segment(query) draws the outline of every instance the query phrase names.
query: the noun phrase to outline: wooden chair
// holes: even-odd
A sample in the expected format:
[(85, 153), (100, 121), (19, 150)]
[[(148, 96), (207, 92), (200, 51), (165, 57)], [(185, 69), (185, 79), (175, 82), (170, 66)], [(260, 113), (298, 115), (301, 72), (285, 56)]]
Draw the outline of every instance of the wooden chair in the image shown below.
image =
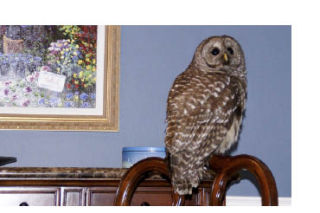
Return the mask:
[[(210, 205), (217, 206), (225, 205), (225, 200), (227, 184), (237, 176), (241, 170), (246, 170), (256, 177), (260, 191), (263, 206), (274, 206), (278, 205), (278, 198), (276, 184), (273, 175), (267, 166), (261, 161), (253, 156), (245, 155), (240, 155), (232, 157), (214, 156), (209, 160), (210, 167), (216, 174), (212, 185)], [(170, 182), (170, 174), (166, 162), (160, 158), (152, 157), (140, 161), (133, 165), (122, 178), (118, 188), (116, 196), (114, 201), (114, 205), (119, 206), (126, 206), (130, 205), (134, 192), (139, 183), (151, 173), (159, 173), (163, 176)], [(172, 205), (184, 205), (185, 197), (172, 192), (173, 200)]]

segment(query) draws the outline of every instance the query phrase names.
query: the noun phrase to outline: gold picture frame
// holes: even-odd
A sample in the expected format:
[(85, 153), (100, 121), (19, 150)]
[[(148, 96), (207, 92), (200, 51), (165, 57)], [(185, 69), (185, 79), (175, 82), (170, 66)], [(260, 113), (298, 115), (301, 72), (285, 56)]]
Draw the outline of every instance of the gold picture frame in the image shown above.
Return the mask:
[(102, 99), (103, 97), (101, 113), (99, 115), (81, 114), (41, 114), (41, 108), (39, 108), (39, 112), (33, 114), (13, 113), (3, 113), (0, 107), (0, 129), (5, 130), (38, 130), (61, 131), (109, 131), (114, 132), (119, 130), (119, 83), (120, 49), (120, 26), (104, 26), (105, 30), (104, 57), (103, 55), (104, 61), (103, 65), (104, 69), (102, 92)]

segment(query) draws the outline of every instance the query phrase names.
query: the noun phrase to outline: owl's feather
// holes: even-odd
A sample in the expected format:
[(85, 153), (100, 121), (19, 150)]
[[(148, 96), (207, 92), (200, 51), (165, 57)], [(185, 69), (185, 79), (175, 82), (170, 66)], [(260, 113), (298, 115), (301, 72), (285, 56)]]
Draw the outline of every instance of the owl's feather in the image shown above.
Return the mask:
[[(222, 153), (229, 149), (232, 144), (236, 141), (238, 133), (241, 114), (244, 104), (239, 98), (240, 90), (243, 90), (236, 81), (235, 77), (232, 77), (219, 74), (199, 74), (194, 77), (189, 76), (189, 73), (195, 74), (195, 70), (188, 70), (176, 79), (174, 85), (169, 94), (167, 117), (167, 135), (165, 140), (166, 146), (171, 155), (171, 168), (173, 181), (175, 181), (174, 186), (179, 187), (175, 190), (181, 194), (190, 194), (192, 187), (197, 187), (203, 175), (205, 160), (215, 151)], [(176, 177), (176, 175), (182, 176), (183, 178)]]

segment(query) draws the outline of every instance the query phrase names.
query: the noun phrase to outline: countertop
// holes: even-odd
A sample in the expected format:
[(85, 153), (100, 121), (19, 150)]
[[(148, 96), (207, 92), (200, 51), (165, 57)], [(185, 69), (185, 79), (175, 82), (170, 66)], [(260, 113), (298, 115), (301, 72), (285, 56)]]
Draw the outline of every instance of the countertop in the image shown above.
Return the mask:
[(0, 178), (24, 178), (22, 179), (31, 178), (52, 178), (56, 179), (63, 178), (100, 178), (120, 179), (125, 173), (128, 169), (120, 168), (88, 168), (66, 167), (0, 167)]
[[(120, 179), (125, 174), (128, 169), (124, 168), (91, 168), (69, 167), (0, 167), (0, 179), (14, 178), (15, 179), (31, 179), (35, 178), (48, 179), (64, 179), (68, 178), (73, 179), (81, 178), (92, 179)], [(160, 175), (156, 174), (149, 177), (148, 179), (163, 179)], [(204, 180), (212, 180), (213, 178), (212, 174), (207, 173), (204, 178)]]

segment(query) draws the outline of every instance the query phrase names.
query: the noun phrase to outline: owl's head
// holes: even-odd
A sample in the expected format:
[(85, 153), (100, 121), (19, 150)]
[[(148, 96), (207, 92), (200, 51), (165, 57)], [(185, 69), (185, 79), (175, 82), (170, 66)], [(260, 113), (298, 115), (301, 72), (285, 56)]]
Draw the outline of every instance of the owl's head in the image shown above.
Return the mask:
[(227, 72), (233, 75), (244, 77), (246, 72), (245, 63), (245, 59), (244, 54), (240, 45), (235, 39), (226, 35), (221, 36), (216, 36), (210, 37), (200, 43), (196, 50), (192, 63), (198, 70), (207, 72), (214, 71), (220, 71)]

